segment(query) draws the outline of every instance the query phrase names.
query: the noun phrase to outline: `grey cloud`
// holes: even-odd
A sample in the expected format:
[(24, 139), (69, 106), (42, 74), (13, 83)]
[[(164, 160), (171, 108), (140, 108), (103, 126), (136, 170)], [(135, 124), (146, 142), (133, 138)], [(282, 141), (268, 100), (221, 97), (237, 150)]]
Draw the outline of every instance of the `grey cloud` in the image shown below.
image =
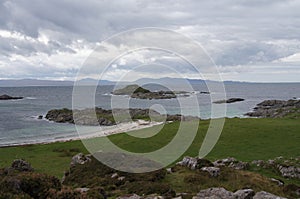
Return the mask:
[[(300, 16), (299, 12), (300, 1), (288, 0), (226, 0), (222, 1), (172, 0), (147, 0), (143, 1), (133, 0), (100, 0), (73, 1), (63, 0), (31, 0), (27, 1), (11, 0), (3, 0), (0, 4), (0, 29), (22, 34), (37, 41), (22, 40), (22, 41), (11, 38), (0, 38), (0, 55), (9, 57), (14, 54), (30, 57), (39, 53), (44, 53), (50, 56), (57, 55), (61, 52), (66, 52), (77, 56), (78, 50), (76, 45), (87, 46), (91, 49), (96, 46), (95, 42), (100, 42), (114, 34), (130, 29), (153, 26), (154, 27), (169, 28), (189, 35), (204, 46), (218, 65), (225, 67), (230, 66), (272, 62), (281, 58), (300, 52)], [(64, 72), (68, 75), (74, 71), (60, 71), (49, 63), (44, 63), (45, 67), (56, 69), (43, 72), (62, 74)], [(44, 33), (49, 39), (47, 45), (36, 40)], [(33, 66), (23, 67), (23, 73)], [(158, 60), (165, 64), (172, 64), (164, 60)], [(13, 64), (7, 59), (2, 59), (7, 61), (7, 65)], [(181, 30), (190, 26), (186, 31)], [(79, 45), (78, 40), (84, 41)], [(188, 50), (188, 46), (181, 46)], [(74, 64), (71, 58), (70, 63)], [(279, 41), (284, 41), (282, 45)]]

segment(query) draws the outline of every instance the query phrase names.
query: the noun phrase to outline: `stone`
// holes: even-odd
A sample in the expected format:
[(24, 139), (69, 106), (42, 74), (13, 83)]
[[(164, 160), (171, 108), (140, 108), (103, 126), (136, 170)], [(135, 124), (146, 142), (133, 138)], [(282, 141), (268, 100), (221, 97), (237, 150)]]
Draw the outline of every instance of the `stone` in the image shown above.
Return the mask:
[(292, 166), (289, 166), (277, 165), (277, 167), (282, 176), (288, 178), (295, 178), (300, 179), (300, 168)]
[(246, 99), (238, 98), (229, 98), (231, 99), (223, 100), (219, 100), (212, 103), (214, 103), (218, 104), (227, 103), (232, 103), (244, 101)]
[(112, 178), (117, 178), (118, 177), (118, 173), (113, 173), (111, 177)]
[(43, 116), (41, 115), (39, 115), (38, 118), (38, 119), (42, 120), (40, 119), (43, 119)]
[(82, 154), (83, 153), (80, 153), (72, 157), (71, 164), (70, 162), (70, 167), (73, 167), (79, 164), (82, 165), (86, 163), (91, 161), (91, 160), (90, 156)]
[(220, 168), (216, 167), (202, 167), (201, 170), (202, 171), (208, 172), (212, 177), (216, 177), (220, 175)]
[(213, 199), (211, 198), (226, 199), (234, 199), (235, 197), (233, 193), (221, 187), (219, 188), (211, 188), (203, 190), (200, 191), (197, 195), (198, 196), (194, 196), (193, 199), (199, 199), (208, 198)]
[(75, 191), (77, 191), (81, 193), (85, 193), (89, 191), (91, 189), (89, 188), (76, 188)]
[(279, 186), (284, 186), (284, 182), (280, 180), (274, 178), (270, 178), (271, 181), (275, 183)]
[(256, 193), (253, 198), (254, 199), (288, 199), (283, 197), (277, 196), (275, 195), (264, 191), (259, 191), (261, 192)]
[(249, 169), (249, 165), (250, 166), (248, 162), (244, 162), (241, 161), (237, 162), (231, 162), (228, 166), (228, 167), (233, 168), (237, 170), (245, 170)]
[(172, 171), (173, 173), (172, 168), (168, 168), (166, 169), (167, 173), (172, 173)]
[(14, 100), (23, 99), (23, 97), (13, 97), (5, 94), (0, 96), (0, 100)]
[(253, 160), (251, 163), (259, 167), (266, 165), (264, 164), (266, 163), (262, 160)]
[(214, 161), (213, 164), (213, 165), (217, 167), (220, 166), (227, 166), (231, 164), (232, 163), (238, 162), (237, 161), (236, 159), (232, 157), (227, 157), (229, 158), (226, 158)]
[(124, 178), (126, 177), (122, 176), (117, 178), (119, 179), (117, 180), (122, 181), (126, 179)]
[(193, 170), (202, 168), (203, 167), (210, 167), (214, 165), (208, 160), (204, 159), (203, 159), (196, 157), (196, 158), (185, 156), (187, 157), (184, 157), (182, 161), (178, 162), (177, 165), (185, 166)]
[(251, 189), (241, 189), (243, 190), (239, 190), (234, 193), (235, 198), (238, 199), (252, 199), (255, 194), (255, 192)]
[(22, 171), (22, 172), (25, 171), (31, 171), (35, 170), (31, 167), (30, 163), (29, 163), (24, 160), (20, 159), (15, 159), (17, 160), (14, 160), (10, 168), (15, 170)]
[(141, 199), (142, 197), (136, 194), (131, 194), (133, 195), (129, 195), (117, 197), (117, 199)]
[(254, 111), (245, 114), (246, 116), (255, 117), (259, 117), (268, 118), (266, 117), (273, 118), (282, 118), (288, 116), (290, 116), (294, 118), (299, 118), (300, 112), (300, 100), (296, 100), (292, 99), (294, 100), (283, 101), (285, 100), (266, 100), (256, 105), (256, 107), (252, 110)]

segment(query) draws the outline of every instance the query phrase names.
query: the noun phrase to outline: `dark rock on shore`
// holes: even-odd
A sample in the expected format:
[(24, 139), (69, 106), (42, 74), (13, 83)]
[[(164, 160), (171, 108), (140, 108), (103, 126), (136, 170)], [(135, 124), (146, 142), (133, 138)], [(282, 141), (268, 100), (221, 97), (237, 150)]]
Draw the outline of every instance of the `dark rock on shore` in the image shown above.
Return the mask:
[(252, 117), (273, 118), (281, 118), (285, 117), (300, 118), (300, 100), (296, 100), (292, 99), (287, 101), (281, 100), (266, 100), (260, 103), (254, 108), (253, 112), (246, 113), (245, 115), (248, 116)]
[(232, 103), (244, 101), (246, 99), (240, 98), (232, 98), (225, 100), (221, 100), (213, 102), (214, 103), (218, 104), (227, 103)]
[(112, 92), (112, 94), (117, 95), (128, 95), (132, 98), (145, 99), (169, 99), (176, 98), (177, 96), (177, 94), (186, 94), (183, 96), (188, 96), (187, 93), (189, 92), (181, 91), (161, 91), (153, 92), (147, 89), (146, 89), (134, 84), (135, 85), (129, 85), (121, 89), (118, 89)]
[(1, 95), (0, 98), (0, 100), (14, 100), (23, 99), (23, 97), (14, 97), (7, 95)]
[(129, 122), (133, 120), (145, 120), (162, 121), (166, 120), (167, 121), (187, 121), (194, 120), (200, 118), (189, 116), (183, 116), (179, 114), (175, 115), (163, 115), (154, 110), (150, 109), (141, 109), (137, 108), (123, 109), (119, 109), (107, 110), (100, 108), (96, 107), (95, 109), (74, 110), (66, 109), (56, 109), (48, 111), (45, 117), (48, 120), (60, 123), (69, 123), (73, 124), (75, 123), (79, 125), (90, 125), (94, 126), (99, 125), (109, 126), (124, 122)]

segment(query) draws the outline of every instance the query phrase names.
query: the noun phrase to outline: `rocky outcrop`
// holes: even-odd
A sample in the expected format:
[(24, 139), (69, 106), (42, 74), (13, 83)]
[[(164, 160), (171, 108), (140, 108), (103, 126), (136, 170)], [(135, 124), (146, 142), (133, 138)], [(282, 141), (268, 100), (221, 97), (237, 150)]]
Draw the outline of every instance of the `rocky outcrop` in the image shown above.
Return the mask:
[(300, 179), (300, 168), (299, 168), (292, 166), (277, 165), (277, 167), (282, 176), (288, 178), (295, 178)]
[(23, 99), (23, 97), (14, 97), (4, 94), (6, 95), (1, 95), (0, 98), (0, 100), (14, 100)]
[(273, 118), (280, 118), (287, 117), (300, 118), (300, 100), (296, 100), (292, 99), (287, 101), (281, 100), (266, 100), (260, 103), (254, 108), (253, 112), (249, 112), (244, 115), (252, 117)]
[(220, 168), (216, 167), (202, 167), (201, 170), (202, 171), (208, 172), (209, 173), (211, 177), (216, 177), (220, 175)]
[(81, 153), (78, 154), (72, 157), (71, 164), (70, 162), (70, 167), (73, 167), (79, 164), (82, 165), (87, 163), (91, 161), (90, 155), (85, 155)]
[(254, 199), (285, 199), (287, 198), (277, 196), (273, 194), (263, 191), (256, 193), (253, 198)]
[[(277, 172), (281, 174), (281, 176), (287, 178), (291, 178), (300, 179), (300, 165), (299, 161), (300, 159), (299, 157), (294, 159), (290, 158), (288, 160), (283, 158), (284, 157), (278, 157), (273, 160), (264, 161), (262, 160), (255, 160), (250, 163), (258, 167), (261, 167), (266, 169), (270, 168), (277, 171)], [(271, 179), (271, 181), (276, 182), (277, 182), (279, 186), (283, 186), (283, 182), (275, 179)]]
[(214, 166), (218, 167), (225, 166), (238, 170), (247, 170), (249, 168), (250, 164), (247, 162), (237, 161), (235, 158), (231, 157), (227, 157), (229, 158), (225, 158), (223, 159), (217, 160), (213, 162)]
[(273, 194), (263, 191), (257, 192), (255, 195), (255, 192), (251, 189), (245, 189), (239, 190), (234, 193), (227, 190), (222, 187), (213, 187), (215, 188), (204, 189), (206, 190), (202, 190), (196, 195), (198, 196), (194, 196), (193, 199), (253, 199), (285, 199), (285, 198), (277, 196)]
[(22, 172), (27, 171), (32, 171), (34, 170), (31, 165), (31, 164), (27, 162), (24, 160), (21, 159), (17, 159), (13, 161), (11, 166), (10, 169), (17, 170)]
[(112, 92), (112, 94), (117, 95), (128, 95), (132, 98), (145, 99), (169, 99), (176, 98), (178, 94), (179, 95), (189, 96), (188, 93), (189, 92), (181, 91), (161, 91), (153, 92), (149, 90), (135, 84), (133, 85), (129, 85), (121, 89), (118, 89)]
[(233, 199), (235, 198), (233, 193), (221, 187), (222, 188), (211, 188), (203, 190), (200, 191), (197, 195), (198, 196), (194, 196), (193, 199), (197, 199), (210, 198), (229, 199)]
[(212, 103), (218, 104), (227, 103), (232, 103), (244, 101), (246, 99), (240, 98), (229, 98), (231, 99), (223, 100), (219, 100)]
[(55, 109), (48, 111), (45, 117), (47, 120), (62, 123), (70, 123), (74, 124), (75, 123), (79, 125), (89, 125), (94, 126), (98, 125), (109, 126), (124, 122), (130, 122), (133, 120), (148, 120), (159, 121), (188, 121), (192, 120), (199, 119), (198, 117), (188, 116), (183, 116), (179, 114), (173, 115), (163, 115), (154, 110), (150, 109), (141, 109), (137, 108), (123, 109), (119, 109), (107, 110), (100, 108), (96, 107), (95, 109), (74, 110), (66, 109), (67, 108), (61, 109)]
[(239, 190), (234, 193), (234, 197), (237, 199), (252, 199), (255, 194), (255, 192), (251, 189), (241, 189), (243, 190)]
[(187, 167), (193, 170), (197, 169), (201, 169), (203, 167), (212, 167), (213, 165), (209, 160), (203, 159), (196, 157), (196, 158), (185, 156), (187, 157), (184, 157), (182, 161), (178, 162), (177, 165), (179, 165)]

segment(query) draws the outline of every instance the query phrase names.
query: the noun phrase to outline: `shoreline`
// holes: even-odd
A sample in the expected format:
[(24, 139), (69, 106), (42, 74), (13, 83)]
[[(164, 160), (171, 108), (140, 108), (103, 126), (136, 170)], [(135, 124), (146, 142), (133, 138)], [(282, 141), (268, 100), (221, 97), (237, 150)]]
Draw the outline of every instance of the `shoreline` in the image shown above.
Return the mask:
[[(63, 138), (55, 140), (47, 141), (36, 142), (28, 143), (25, 142), (20, 144), (13, 144), (1, 146), (0, 147), (1, 148), (18, 147), (23, 146), (38, 145), (42, 145), (54, 143), (61, 143), (75, 141), (86, 139), (98, 138), (106, 136), (108, 136), (116, 134), (126, 133), (137, 130), (148, 128), (159, 125), (163, 124), (165, 122), (149, 122), (149, 124), (145, 124), (143, 123), (148, 121), (140, 120), (139, 121), (122, 123), (116, 125), (110, 126), (105, 126), (103, 130), (99, 130), (99, 126), (79, 126), (78, 124), (78, 127), (89, 128), (98, 128), (98, 131), (88, 132), (86, 136), (82, 136), (78, 134), (78, 131), (74, 133), (76, 133), (76, 137), (68, 138)], [(76, 129), (78, 128), (74, 125)]]

